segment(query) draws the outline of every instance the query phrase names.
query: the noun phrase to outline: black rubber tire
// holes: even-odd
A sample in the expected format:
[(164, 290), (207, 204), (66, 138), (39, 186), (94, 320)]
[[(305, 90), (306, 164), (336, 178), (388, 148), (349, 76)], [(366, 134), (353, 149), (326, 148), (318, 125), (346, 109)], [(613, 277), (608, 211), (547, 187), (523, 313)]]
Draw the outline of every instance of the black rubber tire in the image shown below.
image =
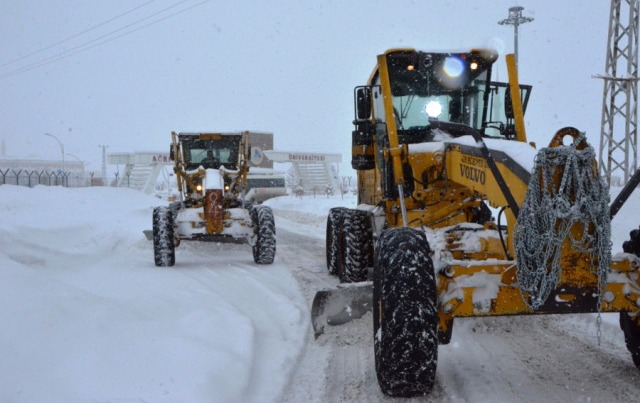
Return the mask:
[(327, 269), (331, 275), (337, 275), (339, 267), (343, 261), (342, 254), (342, 247), (341, 243), (342, 235), (342, 230), (344, 222), (344, 217), (345, 213), (348, 209), (344, 207), (330, 208), (327, 218), (326, 233), (326, 251)]
[(360, 210), (351, 210), (344, 217), (344, 223), (343, 232), (344, 236), (343, 253), (343, 269), (339, 273), (340, 281), (346, 283), (366, 281), (368, 276), (367, 268), (372, 266), (373, 254), (373, 237), (371, 213)]
[(640, 369), (640, 324), (638, 323), (637, 318), (631, 318), (627, 312), (620, 312), (620, 326), (624, 334), (626, 346), (631, 354), (633, 362), (638, 369)]
[(154, 207), (152, 220), (153, 232), (153, 241), (155, 265), (159, 267), (167, 267), (174, 266), (175, 262), (175, 249), (174, 226), (174, 212), (168, 207)]
[(275, 223), (273, 213), (270, 207), (262, 205), (254, 205), (249, 212), (253, 223), (254, 231), (254, 243), (252, 247), (253, 255), (255, 263), (260, 264), (270, 264), (274, 261), (276, 249), (276, 234)]
[[(640, 370), (640, 313), (636, 313), (635, 317), (630, 317), (627, 312), (620, 312), (620, 326), (624, 334), (626, 346), (631, 354), (634, 364)], [(630, 253), (640, 257), (640, 230), (635, 229), (630, 232), (630, 240), (623, 242), (623, 251), (626, 253)]]
[(383, 232), (379, 238), (375, 249), (374, 270), (374, 343), (375, 363), (378, 382), (383, 393), (390, 396), (408, 397), (429, 394), (434, 384), (437, 364), (438, 346), (437, 331), (438, 325), (437, 302), (437, 294), (434, 270), (428, 242), (424, 233), (410, 228), (393, 228)]

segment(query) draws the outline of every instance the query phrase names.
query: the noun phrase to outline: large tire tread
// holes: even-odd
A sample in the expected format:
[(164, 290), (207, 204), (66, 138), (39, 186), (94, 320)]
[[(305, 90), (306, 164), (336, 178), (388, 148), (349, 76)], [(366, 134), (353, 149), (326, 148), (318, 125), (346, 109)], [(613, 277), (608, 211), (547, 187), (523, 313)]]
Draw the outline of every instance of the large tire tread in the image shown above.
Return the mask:
[(256, 264), (270, 264), (274, 261), (276, 249), (276, 233), (274, 217), (270, 207), (262, 205), (255, 205), (250, 209), (250, 214), (254, 227), (255, 242), (252, 248), (254, 260)]
[(367, 280), (368, 274), (367, 268), (372, 266), (373, 254), (373, 241), (372, 222), (370, 213), (360, 210), (352, 210), (344, 217), (344, 242), (343, 269), (340, 273), (340, 278), (341, 282), (346, 283), (359, 282)]
[(374, 270), (374, 346), (376, 370), (378, 381), (383, 393), (390, 396), (407, 397), (424, 395), (430, 392), (434, 384), (437, 364), (438, 342), (437, 334), (438, 322), (436, 282), (429, 246), (425, 233), (409, 228), (394, 228), (383, 232), (379, 238), (375, 249)]
[(154, 257), (155, 265), (159, 267), (167, 267), (174, 266), (175, 262), (175, 247), (176, 247), (174, 235), (174, 212), (168, 207), (163, 206), (154, 208), (152, 217)]
[(341, 267), (343, 259), (342, 254), (342, 233), (344, 221), (344, 217), (348, 209), (344, 207), (330, 208), (327, 218), (326, 233), (326, 256), (328, 272), (332, 275), (337, 275), (342, 269)]

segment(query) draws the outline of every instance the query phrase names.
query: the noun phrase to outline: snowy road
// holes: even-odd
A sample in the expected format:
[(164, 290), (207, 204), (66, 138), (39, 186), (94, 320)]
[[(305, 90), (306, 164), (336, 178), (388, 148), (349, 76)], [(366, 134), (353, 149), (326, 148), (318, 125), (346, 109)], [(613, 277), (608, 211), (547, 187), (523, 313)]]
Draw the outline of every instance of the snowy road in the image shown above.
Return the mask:
[[(566, 315), (462, 319), (455, 322), (451, 344), (439, 346), (439, 361), (434, 389), (428, 397), (399, 400), (410, 402), (625, 402), (635, 401), (640, 394), (640, 372), (636, 369), (624, 344), (623, 334), (617, 325), (617, 314), (608, 314), (603, 323), (600, 347), (596, 335), (595, 315)], [(315, 341), (310, 328), (305, 349), (283, 398), (283, 402), (374, 402), (395, 400), (383, 395), (378, 387), (374, 366), (372, 331), (372, 317), (369, 312), (362, 318), (339, 327), (326, 327), (324, 335)], [(337, 279), (328, 275), (325, 263), (324, 233), (319, 226), (313, 232), (302, 224), (288, 219), (290, 213), (276, 210), (279, 246), (279, 256), (298, 280), (302, 294), (310, 305), (316, 290), (337, 285)]]

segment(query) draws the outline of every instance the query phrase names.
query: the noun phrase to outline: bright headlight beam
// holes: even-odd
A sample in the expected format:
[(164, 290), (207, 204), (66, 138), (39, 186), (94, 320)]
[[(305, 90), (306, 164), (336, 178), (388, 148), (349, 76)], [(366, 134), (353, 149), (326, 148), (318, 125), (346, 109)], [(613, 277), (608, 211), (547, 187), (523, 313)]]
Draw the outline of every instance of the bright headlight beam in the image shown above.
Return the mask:
[(425, 109), (428, 116), (432, 118), (437, 118), (442, 112), (442, 106), (439, 102), (435, 101), (432, 101), (428, 102)]
[(445, 59), (443, 69), (448, 76), (453, 78), (458, 77), (463, 73), (465, 68), (464, 64), (461, 60), (456, 57), (449, 57)]

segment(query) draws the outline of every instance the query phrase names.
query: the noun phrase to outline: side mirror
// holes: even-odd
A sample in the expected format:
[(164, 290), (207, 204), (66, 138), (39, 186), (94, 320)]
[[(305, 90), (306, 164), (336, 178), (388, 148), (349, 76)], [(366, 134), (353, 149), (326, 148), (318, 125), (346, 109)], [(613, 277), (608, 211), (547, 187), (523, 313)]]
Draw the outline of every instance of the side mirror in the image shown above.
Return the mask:
[(174, 152), (174, 148), (172, 143), (170, 146), (170, 150), (169, 157), (170, 155), (170, 160), (173, 161), (175, 160)]
[(371, 87), (356, 87), (355, 92), (356, 116), (356, 120), (366, 120), (370, 118), (371, 114)]

